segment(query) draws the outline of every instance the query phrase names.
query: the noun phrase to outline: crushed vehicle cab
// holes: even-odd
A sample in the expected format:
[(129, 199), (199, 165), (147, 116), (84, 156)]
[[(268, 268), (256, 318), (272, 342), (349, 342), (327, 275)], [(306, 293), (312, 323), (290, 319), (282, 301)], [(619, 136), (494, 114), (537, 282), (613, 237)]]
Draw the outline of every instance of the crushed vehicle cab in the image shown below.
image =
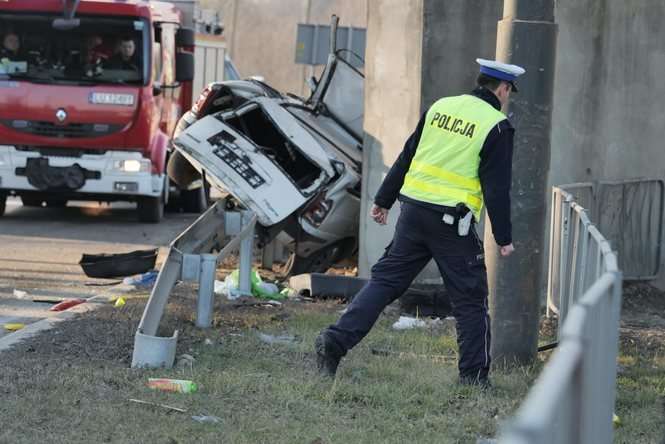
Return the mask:
[(175, 182), (185, 181), (194, 176), (188, 172), (189, 164), (199, 172), (204, 172), (208, 181), (220, 189), (232, 195), (238, 203), (256, 214), (261, 227), (262, 244), (275, 238), (292, 252), (286, 271), (293, 274), (309, 271), (324, 271), (337, 261), (353, 254), (357, 247), (358, 220), (360, 201), (364, 75), (336, 53), (330, 55), (328, 63), (310, 98), (305, 100), (292, 95), (283, 95), (264, 83), (254, 80), (215, 83), (208, 86), (190, 112), (185, 114), (176, 128), (173, 145), (186, 162), (179, 161), (178, 167), (168, 169)]

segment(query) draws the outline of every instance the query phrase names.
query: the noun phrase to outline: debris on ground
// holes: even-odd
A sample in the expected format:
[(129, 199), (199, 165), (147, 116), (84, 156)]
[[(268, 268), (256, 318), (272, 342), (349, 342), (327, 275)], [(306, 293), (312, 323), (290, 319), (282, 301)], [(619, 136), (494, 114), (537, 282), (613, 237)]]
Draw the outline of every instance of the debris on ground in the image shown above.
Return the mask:
[(613, 414), (613, 424), (615, 428), (620, 427), (622, 425), (620, 417), (614, 413)]
[(217, 423), (221, 422), (221, 418), (217, 417), (218, 416), (204, 415), (195, 415), (191, 417), (194, 420), (201, 423)]
[(370, 350), (371, 354), (378, 356), (404, 358), (408, 359), (411, 358), (426, 359), (435, 362), (446, 362), (448, 363), (453, 362), (458, 358), (453, 355), (445, 355), (437, 354), (435, 355), (419, 354), (408, 352), (401, 352), (388, 349), (380, 348), (371, 348)]
[(418, 328), (423, 328), (427, 326), (427, 323), (423, 320), (419, 318), (415, 318), (407, 316), (400, 316), (398, 320), (391, 326), (395, 330), (404, 330)]
[[(279, 292), (279, 288), (276, 284), (263, 281), (257, 270), (253, 269), (250, 274), (251, 290), (251, 295), (258, 298), (264, 299), (275, 300), (286, 299), (288, 296)], [(214, 293), (226, 297), (230, 300), (235, 300), (244, 296), (239, 290), (239, 269), (236, 269), (228, 275), (223, 282), (215, 280), (214, 285)]]
[(197, 384), (191, 381), (187, 380), (174, 379), (166, 378), (148, 378), (148, 387), (158, 390), (171, 392), (184, 393), (192, 393), (197, 392), (198, 388)]
[(50, 308), (49, 310), (57, 312), (59, 311), (63, 311), (75, 306), (86, 302), (86, 299), (78, 298), (72, 298), (70, 299), (66, 299)]
[(119, 297), (115, 300), (114, 305), (116, 308), (120, 308), (122, 307), (126, 304), (126, 300), (122, 297)]
[(28, 297), (28, 293), (25, 291), (14, 289), (13, 292), (13, 296), (17, 298), (18, 299), (24, 299)]
[(113, 278), (129, 276), (147, 272), (154, 269), (158, 253), (158, 249), (152, 249), (150, 250), (138, 250), (127, 253), (115, 254), (83, 254), (79, 263), (84, 272), (88, 277), (99, 278)]
[(158, 275), (158, 271), (152, 270), (151, 271), (133, 276), (127, 277), (123, 279), (122, 283), (127, 285), (131, 285), (137, 288), (151, 288), (155, 283)]
[(98, 287), (112, 286), (120, 284), (124, 281), (121, 280), (112, 280), (114, 281), (101, 282), (97, 282), (89, 281), (84, 283), (85, 286), (100, 286)]
[(128, 399), (129, 403), (130, 402), (158, 407), (173, 411), (179, 412), (182, 413), (186, 413), (187, 411), (186, 409), (152, 402), (135, 399)]
[(289, 345), (294, 344), (298, 342), (296, 337), (291, 335), (273, 335), (261, 333), (258, 333), (258, 337), (262, 342), (273, 345), (274, 344), (278, 344)]
[(6, 323), (8, 324), (4, 324), (4, 326), (5, 330), (12, 331), (16, 331), (21, 329), (25, 327), (25, 324), (21, 323)]

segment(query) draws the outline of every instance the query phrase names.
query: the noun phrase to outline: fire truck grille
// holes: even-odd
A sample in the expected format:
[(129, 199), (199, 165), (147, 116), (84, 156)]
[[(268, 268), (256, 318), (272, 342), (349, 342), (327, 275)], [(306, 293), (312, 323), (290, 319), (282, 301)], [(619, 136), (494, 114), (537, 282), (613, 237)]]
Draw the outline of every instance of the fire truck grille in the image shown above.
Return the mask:
[(60, 138), (90, 138), (108, 135), (118, 131), (122, 128), (122, 125), (118, 125), (94, 123), (80, 123), (56, 124), (51, 122), (43, 121), (15, 120), (0, 120), (3, 125), (21, 133), (32, 134), (45, 137)]

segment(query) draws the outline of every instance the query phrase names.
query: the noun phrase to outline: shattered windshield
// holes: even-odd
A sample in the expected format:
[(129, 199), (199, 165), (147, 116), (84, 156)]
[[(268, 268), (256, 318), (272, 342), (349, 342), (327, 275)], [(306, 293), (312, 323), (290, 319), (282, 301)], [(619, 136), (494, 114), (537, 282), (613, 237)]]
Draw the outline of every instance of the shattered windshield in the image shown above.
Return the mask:
[(111, 19), (100, 17), (80, 17), (80, 26), (66, 31), (53, 29), (52, 22), (55, 17), (50, 15), (0, 14), (0, 77), (22, 79), (43, 83), (99, 83), (144, 84), (147, 77), (147, 44), (149, 40), (148, 27), (144, 21), (129, 18)]

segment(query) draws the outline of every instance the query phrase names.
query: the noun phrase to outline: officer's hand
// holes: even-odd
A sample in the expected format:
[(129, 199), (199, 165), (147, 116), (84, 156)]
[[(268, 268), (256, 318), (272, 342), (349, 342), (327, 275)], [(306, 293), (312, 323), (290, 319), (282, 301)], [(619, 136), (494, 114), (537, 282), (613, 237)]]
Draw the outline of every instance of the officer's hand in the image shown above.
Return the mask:
[(375, 222), (381, 225), (386, 225), (387, 221), (389, 210), (385, 208), (380, 207), (375, 204), (371, 207), (370, 215)]
[(512, 243), (504, 246), (501, 246), (500, 249), (501, 256), (506, 257), (511, 255), (515, 250), (513, 245)]

